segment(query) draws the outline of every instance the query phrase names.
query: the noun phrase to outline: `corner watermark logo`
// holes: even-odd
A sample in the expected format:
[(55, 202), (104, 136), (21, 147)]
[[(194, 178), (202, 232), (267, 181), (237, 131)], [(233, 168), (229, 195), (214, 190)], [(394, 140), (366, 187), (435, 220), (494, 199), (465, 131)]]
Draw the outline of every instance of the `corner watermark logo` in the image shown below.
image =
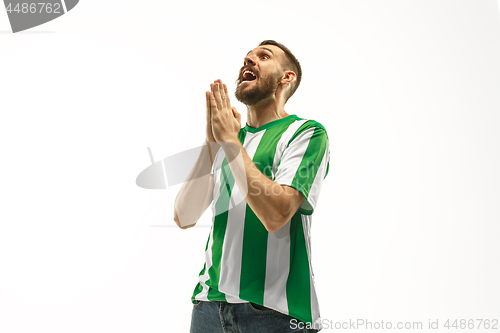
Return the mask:
[(4, 0), (5, 6), (13, 33), (19, 32), (25, 30), (41, 25), (67, 13), (71, 10), (78, 4), (79, 0), (45, 0), (37, 1), (15, 0)]

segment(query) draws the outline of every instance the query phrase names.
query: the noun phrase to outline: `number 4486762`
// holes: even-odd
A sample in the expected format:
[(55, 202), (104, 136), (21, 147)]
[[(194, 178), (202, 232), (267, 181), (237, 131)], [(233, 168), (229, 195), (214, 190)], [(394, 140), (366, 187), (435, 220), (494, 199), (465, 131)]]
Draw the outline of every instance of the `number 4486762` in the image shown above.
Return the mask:
[(498, 329), (498, 320), (496, 319), (488, 320), (490, 319), (468, 319), (470, 320), (462, 319), (461, 320), (455, 319), (452, 323), (449, 318), (444, 325), (447, 329), (477, 329), (481, 328), (486, 329)]
[(19, 13), (40, 13), (44, 12), (49, 14), (53, 13), (60, 14), (61, 5), (58, 3), (53, 4), (51, 3), (17, 3), (12, 9), (12, 3), (9, 3), (6, 8), (7, 12), (10, 13), (14, 12)]

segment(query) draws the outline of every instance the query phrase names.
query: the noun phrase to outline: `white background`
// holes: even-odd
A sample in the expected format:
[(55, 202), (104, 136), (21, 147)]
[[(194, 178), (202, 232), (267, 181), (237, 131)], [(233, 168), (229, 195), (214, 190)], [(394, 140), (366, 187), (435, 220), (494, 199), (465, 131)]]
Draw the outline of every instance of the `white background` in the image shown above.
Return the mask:
[[(321, 122), (328, 131), (331, 147), (330, 169), (312, 222), (313, 264), (322, 318), (335, 321), (365, 319), (375, 322), (421, 321), (426, 329), (429, 320), (439, 320), (440, 332), (446, 319), (500, 319), (500, 18), (497, 0), (262, 1), (170, 1), (82, 0), (72, 11), (52, 22), (12, 35), (6, 12), (0, 9), (0, 198), (0, 332), (188, 332), (192, 307), (190, 299), (203, 265), (203, 254), (211, 220), (209, 209), (194, 229), (181, 230), (173, 225), (173, 201), (180, 185), (166, 190), (145, 190), (135, 185), (136, 176), (151, 163), (146, 147), (151, 147), (156, 160), (201, 144), (204, 139), (205, 104), (204, 93), (214, 79), (222, 78), (232, 92), (244, 55), (264, 39), (275, 39), (289, 47), (302, 64), (303, 83), (284, 109), (289, 113)], [(246, 108), (233, 98), (233, 103), (246, 120)]]

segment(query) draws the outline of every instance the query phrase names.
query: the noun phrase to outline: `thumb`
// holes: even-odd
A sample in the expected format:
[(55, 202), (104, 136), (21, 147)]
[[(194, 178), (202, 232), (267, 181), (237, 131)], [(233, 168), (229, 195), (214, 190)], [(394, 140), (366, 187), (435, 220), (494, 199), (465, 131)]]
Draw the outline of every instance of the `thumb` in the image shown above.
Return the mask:
[(241, 114), (237, 111), (235, 107), (232, 107), (232, 110), (233, 114), (238, 121), (241, 122)]

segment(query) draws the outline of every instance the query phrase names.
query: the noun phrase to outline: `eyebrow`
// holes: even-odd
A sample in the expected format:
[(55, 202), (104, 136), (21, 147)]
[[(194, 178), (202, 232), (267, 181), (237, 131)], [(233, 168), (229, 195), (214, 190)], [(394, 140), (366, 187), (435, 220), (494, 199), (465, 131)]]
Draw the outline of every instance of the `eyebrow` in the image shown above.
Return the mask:
[[(271, 49), (264, 47), (262, 47), (258, 50), (264, 49), (262, 50), (266, 50), (269, 51), (274, 57), (274, 53)], [(248, 56), (253, 50), (252, 50), (248, 52), (247, 55)]]

